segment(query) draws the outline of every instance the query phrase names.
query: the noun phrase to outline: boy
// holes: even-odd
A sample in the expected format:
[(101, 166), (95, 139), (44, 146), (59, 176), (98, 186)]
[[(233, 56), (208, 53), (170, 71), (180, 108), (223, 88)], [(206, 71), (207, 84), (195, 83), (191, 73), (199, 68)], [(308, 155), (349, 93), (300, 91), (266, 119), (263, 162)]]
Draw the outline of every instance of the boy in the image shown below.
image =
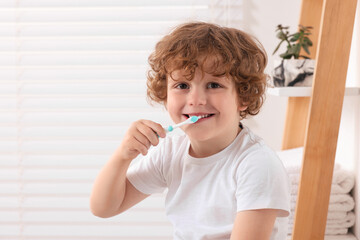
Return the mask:
[[(100, 173), (95, 182), (91, 198), (91, 210), (98, 217), (111, 217), (126, 210), (152, 194), (168, 189), (165, 203), (167, 216), (174, 226), (174, 239), (242, 239), (247, 240), (278, 239), (286, 239), (287, 226), (285, 217), (289, 215), (289, 188), (287, 176), (282, 164), (274, 152), (267, 147), (262, 140), (239, 122), (249, 114), (254, 115), (258, 113), (263, 101), (267, 77), (264, 71), (267, 61), (266, 55), (261, 45), (254, 39), (242, 31), (201, 22), (183, 24), (157, 43), (155, 50), (149, 57), (151, 69), (148, 74), (148, 97), (153, 101), (164, 104), (172, 119), (177, 124), (192, 116), (203, 116), (198, 122), (181, 127), (186, 136), (167, 136), (161, 125), (149, 120), (138, 120), (131, 125), (119, 147)], [(146, 156), (129, 168), (131, 161), (140, 154)], [(159, 137), (164, 139), (159, 143)], [(149, 151), (150, 146), (156, 146)]]

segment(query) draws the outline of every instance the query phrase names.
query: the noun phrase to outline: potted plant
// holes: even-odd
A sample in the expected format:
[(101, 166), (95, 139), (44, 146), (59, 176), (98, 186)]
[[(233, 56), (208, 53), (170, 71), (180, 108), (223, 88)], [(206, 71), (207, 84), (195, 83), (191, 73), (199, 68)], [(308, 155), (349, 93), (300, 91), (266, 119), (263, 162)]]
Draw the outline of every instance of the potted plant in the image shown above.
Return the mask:
[(314, 70), (315, 60), (310, 59), (307, 55), (302, 54), (310, 54), (309, 48), (313, 45), (311, 41), (308, 36), (311, 35), (312, 26), (305, 26), (299, 25), (299, 30), (291, 35), (288, 31), (289, 27), (285, 27), (281, 25), (278, 25), (276, 30), (277, 34), (276, 36), (280, 39), (280, 42), (275, 49), (273, 53), (274, 54), (279, 50), (280, 46), (284, 43), (288, 44), (287, 45), (286, 51), (279, 55), (280, 59), (273, 62), (275, 66), (272, 75), (273, 79), (273, 83), (275, 87), (302, 86), (312, 86), (312, 82)]

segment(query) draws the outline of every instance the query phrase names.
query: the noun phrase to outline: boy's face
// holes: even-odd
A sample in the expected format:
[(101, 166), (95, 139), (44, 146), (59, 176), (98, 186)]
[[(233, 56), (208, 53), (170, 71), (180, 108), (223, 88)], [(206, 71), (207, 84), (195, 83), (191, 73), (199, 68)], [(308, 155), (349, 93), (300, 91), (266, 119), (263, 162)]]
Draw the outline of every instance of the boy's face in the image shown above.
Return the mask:
[[(240, 119), (239, 112), (245, 110), (247, 107), (240, 107), (238, 103), (238, 98), (235, 89), (233, 81), (224, 76), (214, 76), (206, 72), (202, 73), (201, 69), (197, 68), (193, 80), (188, 80), (183, 76), (186, 75), (185, 70), (175, 70), (167, 79), (167, 97), (166, 106), (172, 120), (176, 123), (182, 122), (191, 116), (207, 115), (196, 123), (183, 126), (182, 128), (191, 140), (201, 141), (212, 140), (216, 140), (221, 141), (223, 137), (225, 141), (228, 136), (238, 132)], [(206, 62), (204, 66), (206, 68)]]

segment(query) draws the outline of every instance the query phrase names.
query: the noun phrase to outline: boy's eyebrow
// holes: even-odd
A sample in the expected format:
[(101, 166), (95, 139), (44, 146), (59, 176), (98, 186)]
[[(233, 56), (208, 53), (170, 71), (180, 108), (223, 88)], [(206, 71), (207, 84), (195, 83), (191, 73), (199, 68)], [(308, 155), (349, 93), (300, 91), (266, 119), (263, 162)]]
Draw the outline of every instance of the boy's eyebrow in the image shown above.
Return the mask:
[(225, 80), (229, 79), (229, 76), (225, 73), (221, 74), (210, 74), (211, 76), (218, 79)]
[(222, 73), (224, 74), (209, 74), (213, 77), (218, 78), (227, 78), (226, 73)]

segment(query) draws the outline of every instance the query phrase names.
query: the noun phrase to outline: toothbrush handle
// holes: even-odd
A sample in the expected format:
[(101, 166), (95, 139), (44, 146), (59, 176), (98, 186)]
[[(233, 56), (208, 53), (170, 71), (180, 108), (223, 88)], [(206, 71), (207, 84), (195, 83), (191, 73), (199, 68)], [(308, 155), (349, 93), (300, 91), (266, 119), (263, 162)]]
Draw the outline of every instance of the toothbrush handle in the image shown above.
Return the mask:
[(191, 121), (190, 117), (189, 119), (186, 120), (182, 122), (171, 126), (173, 129), (180, 127), (187, 124), (191, 124), (195, 122)]
[(197, 118), (196, 121), (192, 121), (192, 119), (190, 118), (180, 123), (174, 125), (170, 125), (166, 128), (164, 128), (166, 132), (170, 132), (177, 128), (187, 124), (189, 124), (193, 123), (197, 121)]

